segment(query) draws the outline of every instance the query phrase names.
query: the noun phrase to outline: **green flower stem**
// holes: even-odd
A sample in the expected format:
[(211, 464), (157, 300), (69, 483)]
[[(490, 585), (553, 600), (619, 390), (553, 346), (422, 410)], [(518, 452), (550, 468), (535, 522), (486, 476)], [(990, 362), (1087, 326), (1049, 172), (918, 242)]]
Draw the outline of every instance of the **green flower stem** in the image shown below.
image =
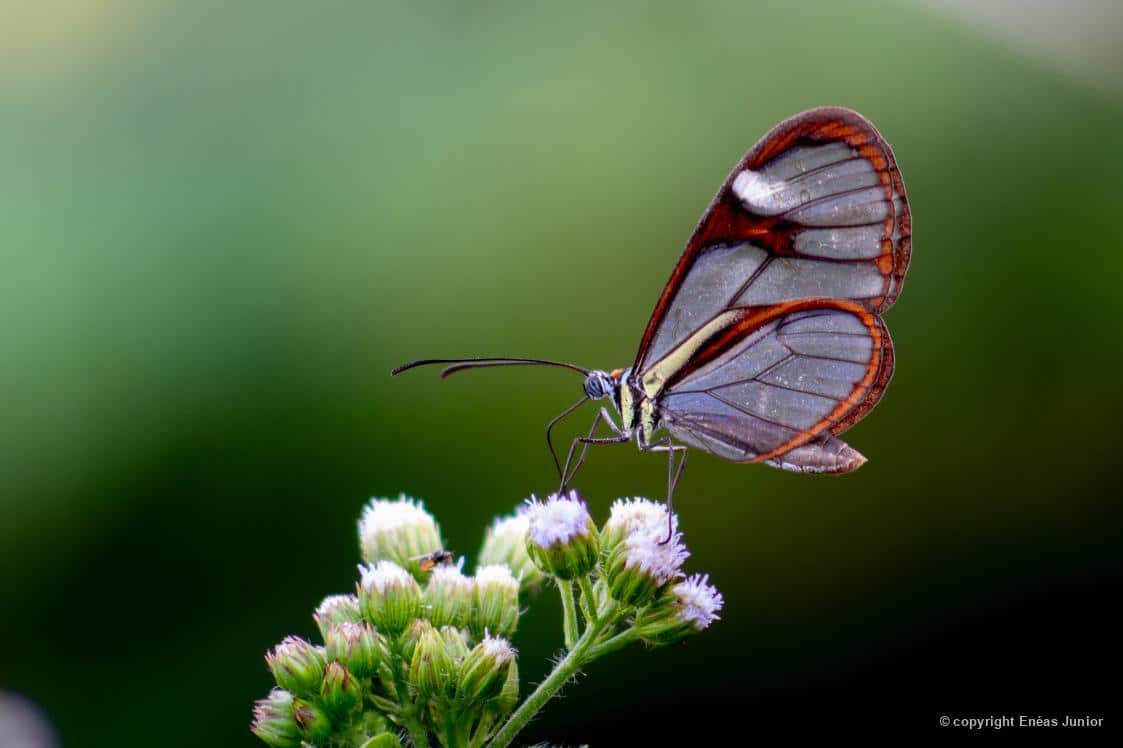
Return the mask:
[(593, 623), (596, 619), (597, 599), (594, 592), (592, 584), (588, 575), (583, 575), (577, 580), (581, 591), (581, 604), (587, 623)]
[(492, 740), (488, 748), (507, 748), (517, 735), (552, 697), (558, 692), (581, 667), (589, 661), (588, 654), (603, 629), (615, 620), (616, 607), (615, 602), (610, 600), (599, 610), (596, 618), (586, 629), (574, 646), (547, 677), (510, 717)]
[(420, 720), (416, 711), (412, 709), (404, 715), (404, 724), (415, 748), (429, 748), (430, 744), (427, 730)]
[(558, 579), (557, 584), (561, 596), (563, 611), (563, 630), (566, 649), (572, 651), (577, 641), (578, 635), (578, 624), (572, 585), (571, 581)]
[(638, 633), (635, 628), (629, 628), (619, 634), (593, 646), (588, 652), (587, 658), (589, 662), (618, 650), (630, 644), (639, 639)]

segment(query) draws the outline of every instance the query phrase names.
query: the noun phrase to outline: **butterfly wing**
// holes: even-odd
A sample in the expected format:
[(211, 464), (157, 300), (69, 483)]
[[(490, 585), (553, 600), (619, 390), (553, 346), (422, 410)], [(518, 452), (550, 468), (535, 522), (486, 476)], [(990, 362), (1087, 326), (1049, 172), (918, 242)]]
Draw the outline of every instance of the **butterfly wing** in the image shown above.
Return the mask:
[(889, 334), (878, 316), (894, 302), (901, 289), (911, 252), (911, 220), (903, 184), (890, 148), (869, 121), (849, 109), (821, 108), (793, 116), (770, 131), (733, 170), (699, 223), (656, 306), (633, 367), (647, 397), (659, 401), (661, 424), (682, 441), (731, 460), (768, 463), (786, 469), (813, 472), (844, 472), (860, 466), (866, 459), (834, 437), (874, 407), (892, 375), (893, 355)]
[(806, 472), (845, 472), (859, 467), (866, 459), (835, 437), (881, 397), (892, 371), (892, 345), (882, 320), (853, 302), (812, 300), (740, 310), (741, 318), (703, 343), (691, 356), (689, 362), (667, 378), (659, 408), (662, 424), (678, 440), (737, 462), (766, 462), (777, 467)]
[(730, 174), (696, 228), (659, 299), (642, 339), (633, 370), (641, 373), (724, 310), (732, 307), (773, 304), (809, 297), (853, 300), (878, 315), (890, 307), (900, 292), (911, 254), (911, 218), (903, 184), (891, 149), (870, 122), (854, 111), (838, 108), (819, 108), (788, 118), (763, 137)]

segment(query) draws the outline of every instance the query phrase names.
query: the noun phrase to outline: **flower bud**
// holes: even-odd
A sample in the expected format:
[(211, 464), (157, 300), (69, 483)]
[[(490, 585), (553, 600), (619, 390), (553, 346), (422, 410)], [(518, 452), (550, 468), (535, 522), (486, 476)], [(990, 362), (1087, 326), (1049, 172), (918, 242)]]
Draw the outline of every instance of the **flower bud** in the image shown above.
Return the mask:
[(645, 605), (654, 599), (660, 588), (672, 579), (681, 576), (682, 565), (689, 554), (680, 541), (680, 535), (676, 534), (666, 544), (661, 544), (659, 538), (638, 531), (631, 534), (608, 555), (604, 563), (604, 571), (609, 593), (614, 599), (627, 605), (638, 606)]
[(294, 718), (306, 741), (313, 743), (327, 742), (333, 731), (332, 722), (324, 710), (317, 705), (299, 698), (295, 698), (293, 704)]
[[(406, 668), (408, 668), (417, 644), (425, 633), (434, 628), (428, 619), (418, 618), (413, 620), (399, 638), (398, 645), (400, 657)], [(389, 662), (389, 658), (384, 658), (383, 663)]]
[(500, 719), (513, 710), (518, 703), (519, 693), (519, 673), (516, 659), (512, 659), (509, 666), (507, 676), (499, 694), (489, 705), (496, 717)]
[(354, 595), (331, 595), (324, 599), (313, 615), (322, 637), (326, 641), (328, 630), (335, 625), (347, 621), (359, 623), (362, 619), (358, 598)]
[(434, 568), (427, 583), (423, 598), (428, 617), (435, 626), (439, 627), (448, 625), (457, 627), (466, 625), (472, 605), (473, 582), (461, 572), (459, 565), (442, 565)]
[(381, 561), (374, 565), (360, 567), (362, 578), (358, 585), (358, 596), (363, 616), (381, 631), (393, 636), (403, 631), (413, 619), (421, 614), (421, 590), (415, 579), (401, 567), (390, 561)]
[(356, 677), (340, 662), (330, 662), (326, 667), (320, 693), (322, 705), (332, 714), (343, 717), (349, 715), (360, 703), (362, 696), (362, 689)]
[(301, 741), (301, 734), (294, 718), (293, 697), (290, 692), (279, 689), (273, 689), (269, 696), (256, 702), (254, 709), (254, 720), (250, 730), (266, 743), (275, 748), (297, 748)]
[(323, 651), (298, 637), (291, 636), (286, 638), (271, 652), (266, 655), (266, 662), (279, 686), (299, 696), (311, 696), (318, 693), (326, 661)]
[(489, 565), (506, 564), (519, 581), (523, 589), (532, 589), (540, 585), (546, 577), (530, 558), (527, 549), (527, 539), (529, 520), (525, 511), (519, 511), (512, 515), (497, 518), (488, 529), (478, 562), (478, 568)]
[(357, 678), (362, 679), (374, 676), (377, 672), (381, 653), (375, 629), (366, 622), (358, 623), (345, 621), (329, 629), (325, 638), (325, 652), (328, 660), (342, 663)]
[(451, 688), (456, 669), (455, 664), (440, 633), (430, 626), (422, 634), (414, 649), (409, 667), (409, 680), (423, 700), (447, 693)]
[(466, 657), (469, 651), (467, 634), (464, 630), (449, 626), (443, 626), (440, 630), (440, 634), (445, 644), (446, 648), (453, 660), (458, 665)]
[(723, 597), (717, 589), (708, 583), (709, 576), (696, 574), (665, 591), (654, 604), (637, 618), (635, 625), (640, 636), (649, 644), (664, 645), (674, 643), (690, 635), (704, 630), (720, 618), (718, 614), (723, 606)]
[(510, 669), (514, 666), (516, 653), (507, 640), (502, 638), (487, 636), (470, 652), (461, 665), (457, 678), (456, 689), (456, 696), (469, 704), (478, 704), (500, 695), (507, 685)]
[(408, 570), (417, 578), (420, 574), (419, 559), (442, 549), (440, 530), (433, 516), (425, 510), (422, 503), (402, 494), (398, 500), (373, 498), (363, 511), (359, 524), (360, 549), (363, 560), (372, 565), (384, 560), (389, 560)]
[(599, 550), (596, 527), (585, 505), (574, 489), (565, 498), (553, 493), (544, 503), (532, 498), (527, 508), (528, 522), (527, 549), (530, 557), (539, 568), (546, 573), (565, 580), (570, 580), (588, 573), (596, 566)]
[(481, 568), (476, 574), (473, 592), (473, 606), (470, 617), (470, 627), (475, 637), (482, 637), (487, 633), (499, 636), (509, 636), (513, 634), (517, 626), (519, 615), (519, 583), (506, 565), (492, 565)]

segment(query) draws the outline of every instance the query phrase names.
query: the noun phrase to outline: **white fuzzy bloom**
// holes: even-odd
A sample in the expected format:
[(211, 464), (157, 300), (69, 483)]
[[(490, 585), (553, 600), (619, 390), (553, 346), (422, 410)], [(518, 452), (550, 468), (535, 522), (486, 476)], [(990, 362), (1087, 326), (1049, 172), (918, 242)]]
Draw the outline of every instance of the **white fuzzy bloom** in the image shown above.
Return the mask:
[(441, 548), (440, 532), (434, 517), (425, 509), (422, 502), (401, 494), (397, 500), (373, 498), (363, 510), (358, 527), (361, 552), (364, 560), (371, 563), (389, 558), (403, 565), (411, 558), (423, 555)]
[(674, 586), (673, 591), (678, 603), (678, 615), (683, 621), (693, 626), (695, 630), (702, 631), (721, 617), (717, 615), (721, 610), (724, 603), (722, 594), (713, 586), (708, 583), (709, 575), (696, 574)]
[(339, 594), (325, 597), (314, 613), (315, 619), (334, 620), (338, 617), (352, 614), (357, 618), (359, 607), (358, 599), (355, 595)]
[(512, 573), (509, 567), (503, 564), (495, 564), (481, 567), (475, 574), (475, 584), (480, 588), (496, 585), (504, 589), (518, 591), (519, 587), (519, 582)]
[(512, 515), (496, 518), (489, 529), (489, 535), (497, 540), (505, 541), (511, 539), (523, 540), (529, 531), (529, 519), (526, 512), (518, 512)]
[[(625, 536), (638, 532), (646, 534), (662, 533), (659, 538), (666, 537), (668, 525), (667, 505), (639, 497), (621, 498), (614, 502), (610, 511), (610, 516), (605, 525), (605, 533), (618, 532)], [(677, 514), (671, 517), (672, 531), (677, 530), (678, 524)]]
[(407, 571), (392, 561), (381, 561), (376, 564), (358, 566), (361, 576), (361, 588), (369, 590), (385, 596), (387, 590), (395, 587), (402, 588), (416, 585), (415, 580)]
[(681, 575), (682, 565), (690, 554), (681, 542), (681, 534), (675, 534), (666, 544), (661, 544), (657, 533), (643, 532), (634, 532), (626, 538), (624, 547), (626, 568), (635, 569), (654, 578), (657, 584), (661, 585)]
[(567, 497), (562, 497), (557, 494), (550, 495), (544, 503), (532, 496), (527, 505), (528, 534), (531, 542), (543, 549), (568, 543), (575, 538), (589, 534), (591, 518), (585, 504), (579, 498), (576, 491), (570, 491)]
[(463, 562), (462, 557), (456, 565), (444, 564), (434, 567), (430, 575), (429, 584), (430, 588), (442, 588), (450, 591), (471, 593), (472, 579), (464, 575), (461, 569)]
[(485, 655), (495, 660), (498, 664), (502, 664), (514, 659), (517, 653), (508, 640), (501, 637), (493, 637), (489, 635), (485, 635), (480, 644)]

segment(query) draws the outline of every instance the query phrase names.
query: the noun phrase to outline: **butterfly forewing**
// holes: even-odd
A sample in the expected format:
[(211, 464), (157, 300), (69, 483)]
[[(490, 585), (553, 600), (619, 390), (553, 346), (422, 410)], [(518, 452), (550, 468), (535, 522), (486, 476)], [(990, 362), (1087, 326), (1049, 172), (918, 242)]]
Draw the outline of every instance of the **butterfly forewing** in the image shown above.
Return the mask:
[(892, 373), (893, 353), (888, 333), (879, 316), (899, 294), (911, 252), (911, 220), (901, 178), (890, 148), (867, 120), (850, 110), (826, 108), (805, 112), (781, 123), (763, 138), (730, 174), (696, 229), (659, 300), (640, 347), (633, 370), (649, 397), (658, 398), (662, 425), (682, 441), (734, 461), (763, 461), (786, 469), (819, 472), (844, 472), (865, 462), (862, 456), (834, 437), (857, 421), (877, 403)]
[(890, 148), (871, 123), (854, 111), (823, 107), (793, 117), (774, 128), (742, 160), (727, 179), (699, 223), (660, 298), (642, 340), (633, 371), (643, 371), (724, 310), (733, 307), (772, 304), (812, 297), (853, 300), (877, 314), (888, 308), (899, 293), (911, 252), (911, 220), (901, 178)]

